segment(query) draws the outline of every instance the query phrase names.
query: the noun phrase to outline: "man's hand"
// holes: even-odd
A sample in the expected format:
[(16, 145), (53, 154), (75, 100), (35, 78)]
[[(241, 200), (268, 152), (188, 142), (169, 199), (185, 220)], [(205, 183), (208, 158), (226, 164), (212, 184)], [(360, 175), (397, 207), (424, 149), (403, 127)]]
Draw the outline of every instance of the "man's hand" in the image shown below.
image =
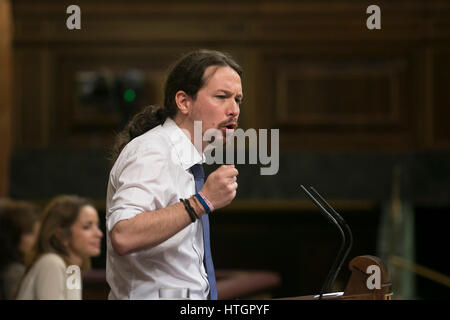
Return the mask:
[(215, 209), (221, 208), (229, 204), (235, 198), (236, 194), (236, 190), (238, 186), (237, 181), (238, 170), (236, 169), (234, 165), (222, 165), (216, 170), (211, 173), (208, 177), (203, 187), (202, 192), (207, 199), (211, 202)]

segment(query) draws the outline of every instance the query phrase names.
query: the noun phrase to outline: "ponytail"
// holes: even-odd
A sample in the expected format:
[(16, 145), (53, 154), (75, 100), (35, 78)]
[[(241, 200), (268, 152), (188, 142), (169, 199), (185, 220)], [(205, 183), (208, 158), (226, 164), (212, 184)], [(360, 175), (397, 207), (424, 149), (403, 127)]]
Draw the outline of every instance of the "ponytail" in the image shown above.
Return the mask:
[(139, 136), (159, 125), (163, 124), (167, 117), (172, 117), (175, 115), (170, 113), (167, 109), (159, 106), (150, 105), (145, 107), (138, 113), (133, 116), (133, 117), (119, 134), (117, 134), (114, 145), (111, 152), (110, 160), (114, 163), (123, 149), (130, 141)]

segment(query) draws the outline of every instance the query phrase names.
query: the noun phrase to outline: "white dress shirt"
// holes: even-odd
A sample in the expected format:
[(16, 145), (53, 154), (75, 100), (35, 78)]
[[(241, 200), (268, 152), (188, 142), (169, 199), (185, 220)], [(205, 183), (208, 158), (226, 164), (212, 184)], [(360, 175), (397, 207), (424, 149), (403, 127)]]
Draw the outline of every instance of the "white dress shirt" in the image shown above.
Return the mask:
[(108, 184), (106, 210), (107, 246), (106, 279), (111, 289), (108, 299), (159, 299), (158, 288), (190, 288), (190, 299), (207, 299), (209, 286), (203, 262), (204, 253), (202, 227), (200, 219), (190, 224), (169, 239), (154, 247), (120, 257), (113, 249), (109, 234), (117, 222), (131, 218), (142, 213), (165, 208), (178, 202), (180, 198), (187, 198), (195, 194), (195, 181), (190, 169), (195, 163), (204, 163), (205, 157), (198, 152), (186, 135), (170, 117), (163, 124), (158, 126), (129, 142), (122, 151), (111, 170)]

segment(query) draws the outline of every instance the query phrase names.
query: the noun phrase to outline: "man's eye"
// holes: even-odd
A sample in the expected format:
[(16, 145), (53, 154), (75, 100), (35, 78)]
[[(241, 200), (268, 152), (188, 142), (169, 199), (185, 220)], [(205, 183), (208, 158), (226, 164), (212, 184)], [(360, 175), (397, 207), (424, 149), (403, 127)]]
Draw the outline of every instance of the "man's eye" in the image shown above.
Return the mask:
[(227, 97), (223, 95), (219, 95), (215, 97), (218, 97), (216, 98), (224, 99)]
[(242, 100), (240, 99), (235, 99), (235, 100), (237, 104), (241, 104), (242, 102)]

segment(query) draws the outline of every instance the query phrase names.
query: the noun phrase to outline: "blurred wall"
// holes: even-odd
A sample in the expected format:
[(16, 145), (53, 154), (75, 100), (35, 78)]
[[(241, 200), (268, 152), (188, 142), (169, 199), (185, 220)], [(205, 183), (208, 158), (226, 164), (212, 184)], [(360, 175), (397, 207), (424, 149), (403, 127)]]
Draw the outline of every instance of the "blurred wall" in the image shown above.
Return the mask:
[[(333, 256), (333, 231), (326, 229), (326, 221), (314, 218), (317, 213), (300, 192), (299, 184), (313, 185), (333, 202), (344, 215), (354, 222), (353, 228), (359, 236), (359, 249), (351, 254), (376, 254), (376, 236), (383, 205), (391, 200), (394, 169), (401, 166), (403, 198), (422, 208), (449, 208), (450, 172), (449, 88), (450, 78), (450, 3), (446, 1), (378, 1), (381, 11), (381, 30), (368, 30), (366, 8), (371, 3), (354, 1), (230, 1), (225, 4), (211, 1), (76, 1), (81, 9), (81, 30), (68, 30), (66, 25), (68, 1), (13, 1), (14, 103), (10, 186), (10, 196), (44, 202), (59, 193), (75, 193), (93, 198), (103, 211), (109, 168), (107, 157), (114, 135), (134, 112), (146, 104), (161, 103), (163, 82), (168, 66), (183, 53), (195, 48), (210, 48), (230, 52), (244, 68), (243, 87), (245, 96), (240, 119), (242, 128), (280, 128), (280, 169), (276, 176), (261, 176), (256, 165), (240, 165), (239, 190), (236, 201), (218, 219), (213, 240), (221, 250), (216, 253), (219, 267), (274, 268), (290, 279), (279, 293), (285, 295), (318, 290)], [(269, 263), (280, 259), (272, 246), (266, 252), (265, 262), (248, 258), (248, 254), (227, 252), (227, 235), (234, 234), (233, 249), (251, 238), (263, 246), (283, 233), (290, 224), (299, 238), (285, 239), (289, 243), (298, 241), (293, 251), (304, 250), (302, 255), (286, 267)], [(268, 233), (278, 211), (291, 214), (270, 238)], [(322, 250), (309, 250), (315, 234), (307, 235), (307, 230), (319, 230)], [(252, 237), (248, 228), (238, 230), (241, 220), (255, 222)], [(259, 221), (265, 206), (272, 214)], [(288, 258), (287, 249), (277, 249)], [(323, 265), (314, 274), (313, 265)], [(313, 276), (296, 276), (297, 272)], [(305, 267), (309, 256), (313, 261)]]
[(12, 10), (11, 5), (9, 0), (0, 0), (0, 56), (0, 107), (0, 143), (2, 151), (0, 157), (0, 198), (9, 195), (9, 181), (8, 177), (9, 167), (9, 160), (11, 148), (12, 106), (12, 37), (13, 31)]

